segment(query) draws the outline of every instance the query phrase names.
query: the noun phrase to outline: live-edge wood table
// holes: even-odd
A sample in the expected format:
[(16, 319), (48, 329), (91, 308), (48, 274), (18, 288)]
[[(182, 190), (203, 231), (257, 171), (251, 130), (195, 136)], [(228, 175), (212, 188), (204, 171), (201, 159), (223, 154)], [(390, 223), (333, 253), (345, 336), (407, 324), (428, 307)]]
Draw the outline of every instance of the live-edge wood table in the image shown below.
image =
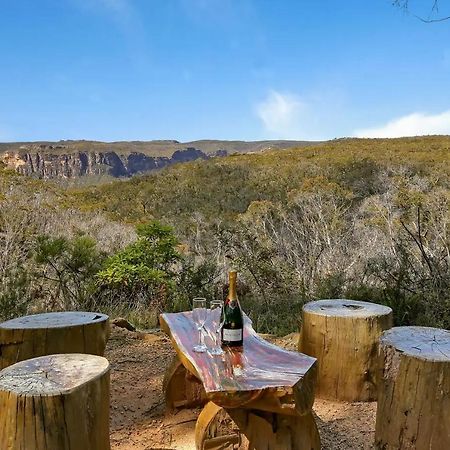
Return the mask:
[[(191, 312), (161, 314), (160, 319), (161, 327), (170, 337), (177, 355), (173, 363), (167, 370), (164, 385), (167, 406), (171, 409), (175, 408), (205, 405), (197, 421), (195, 434), (197, 450), (211, 449), (220, 450), (230, 449), (269, 450), (320, 450), (320, 439), (311, 410), (314, 399), (314, 390), (316, 379), (316, 359), (303, 354), (282, 349), (262, 339), (253, 329), (250, 319), (245, 317), (243, 347), (225, 347), (223, 355), (213, 355), (209, 352), (197, 353), (192, 350), (199, 336)], [(234, 432), (224, 431), (222, 425), (231, 418), (238, 430)], [(213, 332), (206, 323), (204, 332), (211, 337)]]

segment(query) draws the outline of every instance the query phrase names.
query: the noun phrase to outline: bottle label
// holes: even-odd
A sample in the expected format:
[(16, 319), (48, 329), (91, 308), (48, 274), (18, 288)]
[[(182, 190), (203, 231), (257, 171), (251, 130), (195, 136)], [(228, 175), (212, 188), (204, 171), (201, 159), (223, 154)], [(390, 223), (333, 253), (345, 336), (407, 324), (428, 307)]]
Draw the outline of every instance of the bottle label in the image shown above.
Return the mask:
[(223, 328), (223, 338), (222, 336), (223, 341), (234, 342), (241, 341), (243, 338), (243, 330), (241, 329), (227, 329)]

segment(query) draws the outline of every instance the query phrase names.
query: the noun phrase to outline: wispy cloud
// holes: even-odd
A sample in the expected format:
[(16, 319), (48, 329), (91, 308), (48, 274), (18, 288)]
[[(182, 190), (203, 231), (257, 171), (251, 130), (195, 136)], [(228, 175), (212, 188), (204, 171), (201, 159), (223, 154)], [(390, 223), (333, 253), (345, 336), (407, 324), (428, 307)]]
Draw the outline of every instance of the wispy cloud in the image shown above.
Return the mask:
[(358, 137), (375, 138), (389, 138), (409, 136), (431, 135), (438, 134), (450, 134), (450, 109), (441, 113), (437, 114), (414, 113), (392, 120), (385, 124), (378, 127), (355, 130), (354, 135)]
[(264, 130), (261, 137), (275, 139), (318, 140), (330, 139), (342, 135), (342, 130), (346, 128), (345, 121), (345, 93), (338, 89), (328, 88), (316, 88), (303, 95), (286, 91), (270, 90), (263, 99), (256, 104), (254, 110), (256, 115), (260, 120)]
[(306, 111), (307, 107), (305, 103), (300, 98), (294, 94), (288, 93), (283, 93), (273, 90), (271, 90), (265, 99), (256, 105), (256, 114), (262, 121), (266, 130), (271, 133), (280, 137), (287, 138), (295, 138), (298, 132), (302, 114)]

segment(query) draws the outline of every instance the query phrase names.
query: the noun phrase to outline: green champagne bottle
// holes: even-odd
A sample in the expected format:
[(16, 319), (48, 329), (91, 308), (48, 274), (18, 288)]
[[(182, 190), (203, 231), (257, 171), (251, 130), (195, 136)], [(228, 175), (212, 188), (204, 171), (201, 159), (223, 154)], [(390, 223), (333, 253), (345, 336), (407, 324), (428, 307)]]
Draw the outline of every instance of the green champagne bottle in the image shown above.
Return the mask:
[(243, 315), (236, 292), (237, 272), (235, 271), (230, 271), (229, 276), (229, 291), (226, 300), (224, 301), (221, 332), (221, 337), (222, 345), (231, 346), (243, 346)]

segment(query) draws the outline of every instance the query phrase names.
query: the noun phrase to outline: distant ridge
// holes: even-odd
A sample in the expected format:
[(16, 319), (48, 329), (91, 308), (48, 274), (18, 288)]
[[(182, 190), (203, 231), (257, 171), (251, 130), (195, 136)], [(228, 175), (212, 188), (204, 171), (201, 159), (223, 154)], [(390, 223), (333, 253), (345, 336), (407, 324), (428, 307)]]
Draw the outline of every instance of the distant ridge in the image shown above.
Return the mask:
[(131, 141), (106, 142), (83, 140), (64, 140), (56, 142), (45, 141), (31, 142), (0, 143), (0, 161), (9, 168), (16, 170), (19, 174), (45, 179), (56, 179), (60, 178), (73, 179), (85, 176), (96, 176), (129, 177), (133, 175), (159, 169), (171, 164), (215, 157), (221, 157), (237, 153), (254, 153), (269, 150), (281, 150), (310, 145), (314, 142), (289, 140), (241, 141), (205, 140), (181, 143), (175, 140)]
[(301, 146), (309, 145), (318, 142), (306, 141), (284, 140), (238, 141), (240, 140), (223, 140), (203, 139), (194, 141), (184, 142), (173, 140), (131, 141), (121, 141), (107, 142), (87, 140), (71, 140), (24, 142), (0, 143), (0, 153), (23, 150), (30, 150), (31, 152), (48, 151), (68, 152), (89, 151), (113, 151), (119, 154), (126, 154), (134, 152), (142, 153), (149, 156), (171, 156), (175, 151), (185, 149), (191, 147), (202, 151), (206, 154), (213, 153), (219, 150), (226, 150), (228, 154), (237, 153), (244, 153), (264, 150), (268, 148), (275, 149), (284, 149)]

